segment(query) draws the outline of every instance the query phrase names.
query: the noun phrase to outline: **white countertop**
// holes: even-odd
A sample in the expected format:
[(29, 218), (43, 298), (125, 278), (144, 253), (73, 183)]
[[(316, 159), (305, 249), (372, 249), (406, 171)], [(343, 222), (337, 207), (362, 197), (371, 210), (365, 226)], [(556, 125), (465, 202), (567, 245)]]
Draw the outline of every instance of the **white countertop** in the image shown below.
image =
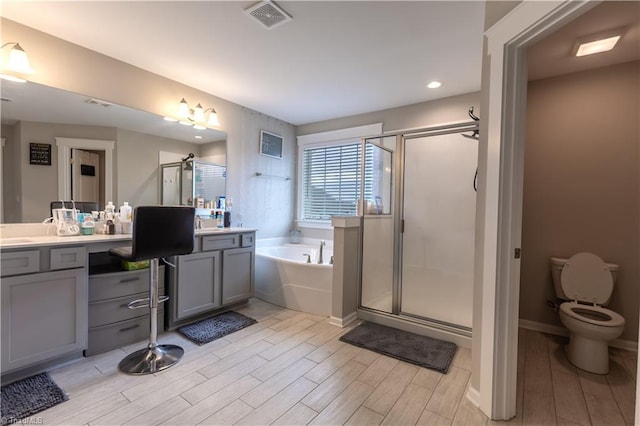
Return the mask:
[[(131, 241), (132, 234), (122, 234), (108, 235), (102, 234), (86, 235), (66, 236), (62, 237), (58, 236), (38, 235), (34, 236), (30, 235), (24, 236), (13, 236), (12, 233), (7, 233), (10, 237), (0, 236), (0, 249), (30, 248), (31, 247), (79, 244), (91, 244), (118, 241)], [(250, 228), (245, 228), (232, 227), (228, 228), (211, 228), (199, 229), (194, 232), (196, 236), (246, 232), (253, 232), (257, 230)]]

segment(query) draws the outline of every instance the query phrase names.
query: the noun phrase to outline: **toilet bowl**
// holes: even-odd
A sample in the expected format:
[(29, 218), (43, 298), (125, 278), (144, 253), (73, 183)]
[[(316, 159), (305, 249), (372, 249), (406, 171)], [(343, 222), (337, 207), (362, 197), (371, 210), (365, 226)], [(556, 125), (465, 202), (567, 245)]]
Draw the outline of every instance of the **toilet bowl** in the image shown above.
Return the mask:
[(569, 258), (551, 258), (553, 282), (557, 297), (567, 301), (560, 305), (559, 316), (562, 323), (570, 332), (570, 341), (566, 348), (569, 361), (578, 368), (597, 374), (607, 374), (609, 370), (608, 342), (620, 336), (624, 329), (625, 321), (621, 315), (602, 306), (607, 304), (612, 293), (619, 268), (616, 264), (606, 263), (596, 255), (589, 253), (579, 253)]

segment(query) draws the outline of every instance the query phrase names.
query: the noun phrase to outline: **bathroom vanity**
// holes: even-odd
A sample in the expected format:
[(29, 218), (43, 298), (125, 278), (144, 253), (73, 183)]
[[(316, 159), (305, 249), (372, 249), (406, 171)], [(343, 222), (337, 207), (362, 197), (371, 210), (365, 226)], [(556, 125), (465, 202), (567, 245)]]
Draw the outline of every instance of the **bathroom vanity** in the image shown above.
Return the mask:
[[(148, 297), (149, 269), (125, 271), (116, 258), (108, 255), (109, 248), (130, 245), (131, 235), (99, 235), (66, 237), (48, 236), (10, 237), (10, 232), (4, 232), (0, 242), (0, 265), (2, 305), (1, 332), (2, 376), (34, 369), (84, 354), (89, 356), (143, 340), (148, 336), (149, 325), (148, 308), (129, 310), (127, 305), (131, 300)], [(172, 329), (198, 320), (242, 303), (254, 295), (254, 248), (255, 230), (239, 228), (197, 230), (193, 253), (168, 260), (176, 266), (163, 266), (159, 275), (160, 294), (168, 294), (171, 299), (159, 306), (159, 333), (165, 324)]]
[(230, 232), (201, 235), (197, 235), (193, 253), (174, 257), (168, 260), (176, 266), (167, 273), (169, 298), (166, 319), (167, 328), (171, 330), (207, 317), (219, 311), (226, 310), (235, 305), (246, 302), (254, 293), (255, 243), (255, 231), (246, 231), (240, 232)]

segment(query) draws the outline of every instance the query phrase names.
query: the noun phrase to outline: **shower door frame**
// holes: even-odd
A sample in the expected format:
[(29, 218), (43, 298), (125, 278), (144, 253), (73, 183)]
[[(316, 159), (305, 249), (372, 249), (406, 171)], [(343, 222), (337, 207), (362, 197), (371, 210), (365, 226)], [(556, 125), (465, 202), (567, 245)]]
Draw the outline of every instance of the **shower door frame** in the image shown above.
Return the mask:
[[(408, 314), (401, 311), (402, 272), (400, 267), (402, 259), (402, 242), (404, 210), (403, 206), (404, 196), (404, 169), (405, 165), (404, 156), (406, 140), (448, 134), (478, 131), (479, 127), (478, 121), (465, 121), (421, 128), (389, 132), (378, 135), (362, 138), (361, 143), (363, 153), (367, 142), (383, 147), (370, 141), (391, 137), (396, 137), (396, 150), (392, 153), (395, 157), (393, 162), (394, 168), (392, 175), (393, 187), (393, 205), (392, 212), (394, 224), (393, 247), (393, 261), (392, 306), (391, 313), (367, 307), (362, 305), (363, 272), (362, 268), (364, 262), (360, 262), (360, 281), (358, 287), (358, 315), (370, 321), (382, 323), (386, 325), (393, 323), (393, 326), (408, 331), (429, 335), (431, 330), (435, 332), (431, 337), (441, 338), (443, 333), (449, 336), (460, 336), (466, 339), (470, 339), (472, 335), (472, 330), (465, 327), (461, 327), (431, 319)], [(364, 220), (367, 216), (363, 209), (362, 218), (362, 231), (360, 237), (361, 252), (364, 257)], [(365, 165), (364, 154), (361, 159), (361, 178), (364, 179)], [(364, 198), (364, 184), (361, 189), (360, 199)]]

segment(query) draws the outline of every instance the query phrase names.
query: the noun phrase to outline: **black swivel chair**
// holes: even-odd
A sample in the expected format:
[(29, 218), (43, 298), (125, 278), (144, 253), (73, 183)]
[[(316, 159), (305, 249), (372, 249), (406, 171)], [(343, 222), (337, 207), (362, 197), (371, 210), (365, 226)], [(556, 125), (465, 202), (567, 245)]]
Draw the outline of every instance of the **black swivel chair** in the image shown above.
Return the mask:
[(120, 370), (129, 374), (150, 374), (167, 368), (179, 361), (185, 352), (179, 345), (157, 345), (157, 304), (166, 301), (169, 297), (158, 298), (158, 280), (159, 258), (187, 254), (192, 252), (194, 247), (194, 227), (195, 209), (191, 207), (163, 206), (139, 206), (134, 209), (134, 216), (132, 239), (132, 246), (109, 249), (109, 253), (128, 261), (150, 260), (150, 289), (148, 298), (135, 300), (129, 303), (129, 309), (150, 307), (150, 338), (147, 347), (130, 354), (119, 363)]

